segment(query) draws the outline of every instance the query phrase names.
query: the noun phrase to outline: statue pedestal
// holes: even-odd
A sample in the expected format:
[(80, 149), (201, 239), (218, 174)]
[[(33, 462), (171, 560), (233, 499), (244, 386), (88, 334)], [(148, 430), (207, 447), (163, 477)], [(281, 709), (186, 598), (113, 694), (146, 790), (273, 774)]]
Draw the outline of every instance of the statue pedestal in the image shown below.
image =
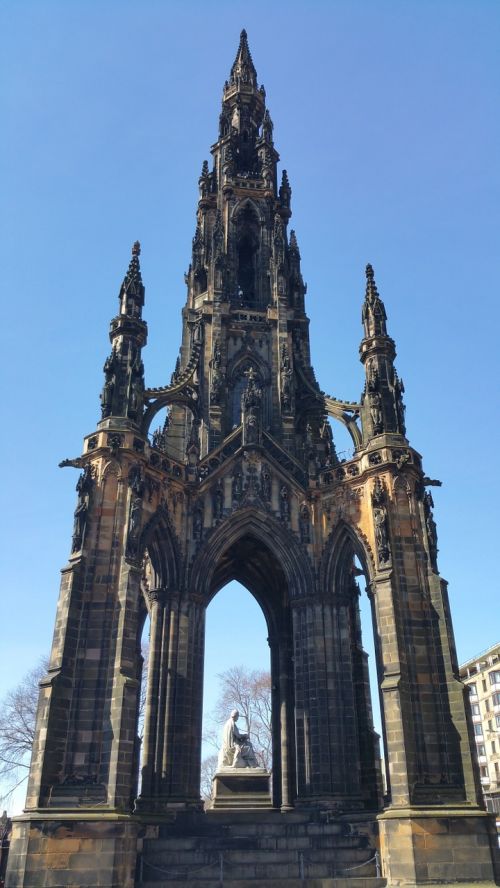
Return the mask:
[(239, 810), (246, 809), (259, 809), (272, 807), (270, 788), (270, 773), (264, 769), (258, 768), (228, 768), (217, 771), (213, 778), (212, 787), (212, 800), (210, 806), (213, 809)]

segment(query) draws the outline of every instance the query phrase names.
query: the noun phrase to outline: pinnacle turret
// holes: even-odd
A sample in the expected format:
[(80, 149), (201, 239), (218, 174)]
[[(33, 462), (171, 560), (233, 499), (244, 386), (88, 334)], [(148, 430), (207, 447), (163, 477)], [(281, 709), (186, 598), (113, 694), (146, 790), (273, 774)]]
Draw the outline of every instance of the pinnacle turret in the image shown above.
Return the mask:
[(140, 351), (147, 341), (147, 326), (141, 316), (145, 295), (145, 289), (142, 280), (139, 257), (141, 251), (140, 244), (137, 240), (133, 245), (131, 259), (119, 293), (120, 307), (118, 316), (111, 321), (109, 336), (113, 348), (104, 365), (105, 382), (101, 395), (101, 410), (102, 420), (107, 420), (108, 424), (113, 424), (113, 418), (119, 417), (138, 425), (143, 413), (144, 369)]
[(145, 289), (142, 280), (139, 258), (141, 250), (139, 240), (132, 245), (132, 255), (127, 272), (125, 276), (119, 293), (120, 305), (120, 314), (130, 316), (140, 317), (144, 300)]
[(386, 324), (386, 314), (384, 305), (379, 296), (374, 276), (374, 271), (371, 264), (367, 264), (366, 269), (366, 291), (362, 314), (362, 318), (365, 329), (365, 337), (379, 336), (383, 336), (387, 335)]
[(362, 312), (364, 335), (360, 348), (361, 360), (365, 367), (366, 380), (364, 392), (361, 399), (361, 414), (364, 444), (381, 434), (393, 436), (404, 437), (406, 433), (404, 417), (405, 409), (402, 399), (404, 387), (397, 374), (394, 364), (396, 353), (394, 341), (387, 333), (387, 316), (383, 302), (379, 295), (372, 266), (366, 265), (366, 289)]

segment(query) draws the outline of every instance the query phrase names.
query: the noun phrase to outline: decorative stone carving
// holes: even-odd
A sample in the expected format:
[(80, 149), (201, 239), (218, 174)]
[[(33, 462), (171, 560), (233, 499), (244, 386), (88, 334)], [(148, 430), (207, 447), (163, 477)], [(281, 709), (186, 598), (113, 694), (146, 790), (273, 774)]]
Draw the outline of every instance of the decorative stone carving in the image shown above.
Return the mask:
[(375, 453), (370, 453), (368, 457), (368, 461), (370, 465), (379, 465), (382, 461), (382, 455), (378, 452), (373, 452)]
[(160, 493), (160, 483), (155, 479), (148, 475), (147, 474), (145, 481), (145, 486), (147, 494), (148, 504), (152, 502), (154, 495)]
[(372, 500), (375, 531), (375, 540), (378, 562), (380, 567), (388, 567), (392, 563), (388, 529), (388, 522), (386, 504), (386, 494), (380, 478), (376, 478), (372, 494)]
[(74, 514), (74, 521), (71, 552), (74, 553), (81, 550), (83, 545), (87, 521), (91, 493), (93, 486), (93, 477), (91, 465), (87, 465), (77, 481), (76, 490), (78, 494), (77, 505)]
[(167, 435), (170, 419), (168, 411), (164, 421), (163, 427), (157, 429), (153, 432), (152, 439), (152, 447), (166, 453), (167, 443)]
[(122, 447), (124, 439), (123, 435), (119, 433), (110, 433), (107, 437), (107, 444), (109, 447), (113, 456), (117, 456), (116, 455), (121, 446)]
[(88, 439), (87, 446), (87, 450), (90, 451), (96, 449), (98, 443), (98, 439), (97, 436), (92, 436), (92, 437)]
[(398, 469), (401, 470), (405, 464), (411, 461), (411, 457), (409, 452), (401, 449), (397, 449), (392, 451), (392, 457), (396, 464)]

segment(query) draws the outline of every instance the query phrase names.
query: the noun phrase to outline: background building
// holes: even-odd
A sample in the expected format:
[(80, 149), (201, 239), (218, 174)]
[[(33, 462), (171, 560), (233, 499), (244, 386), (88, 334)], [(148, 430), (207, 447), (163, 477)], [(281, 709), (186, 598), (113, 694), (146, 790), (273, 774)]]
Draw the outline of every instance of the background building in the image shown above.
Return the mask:
[(477, 758), (479, 767), (481, 784), (487, 809), (500, 815), (500, 642), (460, 666), (460, 676), (469, 689), (472, 719), (476, 743)]

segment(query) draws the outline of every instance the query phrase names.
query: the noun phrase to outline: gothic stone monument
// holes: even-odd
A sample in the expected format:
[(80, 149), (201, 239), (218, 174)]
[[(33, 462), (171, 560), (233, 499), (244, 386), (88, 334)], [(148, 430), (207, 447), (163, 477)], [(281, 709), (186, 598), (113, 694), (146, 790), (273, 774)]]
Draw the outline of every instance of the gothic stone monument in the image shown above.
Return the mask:
[[(359, 404), (325, 395), (316, 380), (311, 362), (300, 253), (294, 230), (289, 231), (291, 188), (285, 170), (278, 183), (273, 127), (244, 33), (224, 91), (212, 166), (204, 163), (182, 323), (182, 344), (170, 385), (146, 387), (142, 355), (147, 336), (138, 243), (134, 247), (110, 329), (111, 351), (105, 363), (100, 422), (85, 439), (82, 457), (68, 462), (81, 470), (70, 557), (63, 570), (50, 667), (42, 682), (25, 814), (15, 820), (6, 886), (117, 886), (218, 883), (217, 861), (227, 867), (224, 880), (247, 879), (256, 885), (334, 884), (327, 879), (362, 875), (376, 880), (376, 850), (387, 885), (494, 881), (493, 825), (483, 808), (454, 646), (445, 581), (438, 576), (436, 530), (421, 457), (407, 440), (402, 383), (394, 367), (395, 351), (371, 266), (367, 266), (360, 355), (366, 378)], [(245, 585), (262, 607), (268, 626), (272, 676), (273, 740), (272, 811), (202, 811), (200, 782), (205, 611), (212, 597), (232, 578)], [(387, 795), (381, 793), (378, 738), (373, 728), (366, 659), (361, 640), (357, 576), (361, 565), (372, 608), (386, 759)], [(141, 662), (140, 640), (145, 620), (150, 624), (149, 671), (142, 751), (137, 733)], [(337, 456), (327, 416), (343, 422), (352, 436), (355, 456), (341, 463)], [(166, 407), (169, 418), (153, 433), (156, 415)]]

